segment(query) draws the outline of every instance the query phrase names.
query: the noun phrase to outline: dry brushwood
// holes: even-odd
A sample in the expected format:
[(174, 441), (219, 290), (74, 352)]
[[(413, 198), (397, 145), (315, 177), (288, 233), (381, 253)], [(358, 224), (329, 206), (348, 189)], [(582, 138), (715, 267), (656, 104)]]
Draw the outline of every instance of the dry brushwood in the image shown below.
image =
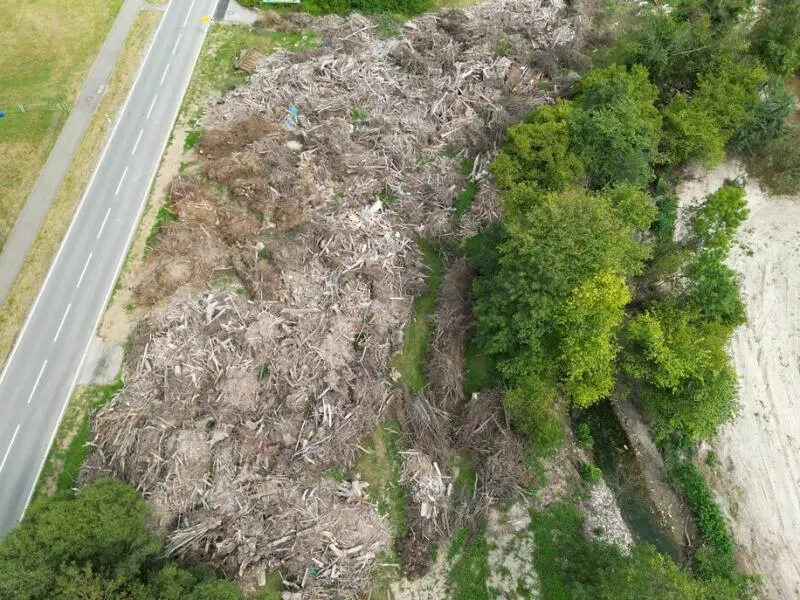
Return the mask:
[[(144, 492), (168, 537), (168, 552), (211, 563), (250, 586), (263, 578), (264, 569), (278, 569), (304, 598), (328, 597), (329, 589), (346, 596), (361, 592), (378, 555), (391, 544), (390, 528), (372, 503), (366, 483), (354, 479), (341, 486), (325, 474), (329, 468), (353, 464), (361, 439), (383, 420), (397, 391), (387, 384), (389, 357), (397, 351), (416, 296), (424, 289), (424, 268), (414, 237), (444, 238), (473, 232), (499, 214), (497, 191), (486, 169), (506, 126), (551, 97), (539, 89), (540, 74), (526, 63), (529, 51), (570, 43), (575, 27), (563, 17), (563, 0), (493, 0), (467, 9), (428, 14), (405, 24), (401, 38), (378, 39), (375, 24), (361, 16), (313, 18), (303, 14), (285, 19), (281, 27), (311, 27), (325, 42), (319, 50), (299, 56), (281, 52), (261, 58), (249, 80), (207, 110), (203, 125), (208, 132), (196, 147), (203, 180), (179, 176), (171, 187), (176, 221), (166, 226), (135, 291), (140, 305), (155, 307), (131, 338), (125, 390), (93, 420), (94, 451), (83, 471), (84, 481), (108, 473), (120, 476)], [(452, 364), (433, 405), (422, 398), (407, 402), (411, 447), (420, 449), (406, 457), (403, 474), (414, 509), (422, 520), (448, 528), (449, 451), (438, 403), (451, 404), (459, 381)], [(464, 340), (446, 330), (464, 321), (463, 299), (456, 296), (466, 276), (456, 269), (446, 279), (435, 348)], [(517, 454), (498, 424), (490, 432), (462, 424), (459, 439), (482, 448), (489, 465)], [(462, 158), (475, 158), (470, 178), (480, 183), (477, 198), (459, 226), (452, 215), (452, 200), (465, 186)], [(479, 473), (480, 481), (511, 488), (509, 466), (499, 464)], [(286, 123), (291, 105), (299, 108), (298, 119)], [(505, 39), (509, 51), (501, 57), (494, 49)], [(499, 490), (479, 494), (477, 506)]]

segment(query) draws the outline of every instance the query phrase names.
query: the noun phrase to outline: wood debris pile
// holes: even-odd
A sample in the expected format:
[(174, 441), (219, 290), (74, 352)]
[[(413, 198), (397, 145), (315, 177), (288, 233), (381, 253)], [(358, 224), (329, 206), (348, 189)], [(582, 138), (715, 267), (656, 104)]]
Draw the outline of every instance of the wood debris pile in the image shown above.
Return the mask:
[[(379, 39), (376, 24), (362, 17), (291, 18), (326, 40), (320, 49), (304, 56), (278, 53), (260, 58), (250, 80), (208, 110), (197, 152), (203, 178), (183, 174), (172, 185), (172, 203), (178, 220), (165, 226), (136, 290), (137, 304), (155, 307), (131, 339), (125, 390), (93, 420), (95, 450), (84, 471), (85, 479), (115, 473), (144, 492), (169, 535), (169, 552), (205, 561), (252, 585), (276, 568), (308, 597), (327, 589), (351, 596), (362, 590), (377, 555), (391, 546), (391, 530), (370, 500), (368, 484), (357, 479), (337, 484), (326, 471), (353, 464), (362, 438), (386, 417), (387, 406), (398, 391), (387, 384), (389, 357), (401, 348), (403, 328), (412, 314), (413, 299), (423, 291), (425, 271), (414, 237), (436, 239), (471, 231), (497, 215), (497, 192), (485, 176), (505, 127), (548, 98), (527, 61), (530, 50), (568, 42), (573, 28), (562, 17), (561, 0), (505, 0), (421, 17), (404, 25), (402, 38)], [(414, 441), (402, 472), (419, 517), (429, 522), (445, 521), (451, 482), (436, 447), (446, 447), (439, 408), (419, 403)], [(459, 223), (452, 216), (452, 201), (466, 183), (461, 159), (475, 156), (469, 178), (483, 181), (469, 213)], [(451, 404), (460, 379), (453, 377), (441, 405)], [(492, 426), (478, 431), (490, 433), (498, 444), (505, 438)], [(454, 277), (469, 281), (464, 268)], [(493, 445), (486, 456), (501, 456)], [(463, 329), (453, 340), (463, 343)]]

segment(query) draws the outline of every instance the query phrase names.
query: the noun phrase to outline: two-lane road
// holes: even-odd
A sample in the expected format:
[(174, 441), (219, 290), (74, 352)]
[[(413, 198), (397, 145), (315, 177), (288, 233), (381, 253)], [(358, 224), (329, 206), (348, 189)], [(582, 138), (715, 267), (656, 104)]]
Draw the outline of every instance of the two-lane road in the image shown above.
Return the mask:
[(0, 378), (0, 537), (16, 524), (24, 513), (81, 367), (87, 349), (112, 290), (142, 212), (159, 163), (206, 34), (217, 0), (171, 0), (136, 80), (51, 269)]

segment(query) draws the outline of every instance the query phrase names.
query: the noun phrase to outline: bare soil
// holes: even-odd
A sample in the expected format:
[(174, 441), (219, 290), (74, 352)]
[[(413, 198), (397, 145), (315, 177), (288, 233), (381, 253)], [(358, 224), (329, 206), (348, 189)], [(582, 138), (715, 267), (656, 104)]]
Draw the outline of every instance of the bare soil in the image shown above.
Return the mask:
[[(740, 273), (748, 323), (737, 330), (730, 348), (740, 380), (740, 411), (735, 421), (723, 427), (711, 446), (719, 458), (718, 476), (715, 480), (719, 498), (730, 517), (742, 564), (764, 577), (765, 598), (784, 600), (800, 598), (800, 411), (800, 220), (800, 197), (770, 197), (753, 179), (745, 186), (750, 214), (742, 227), (728, 264)], [(729, 162), (716, 170), (686, 182), (679, 190), (683, 205), (694, 203), (721, 186), (725, 180), (745, 176), (741, 164)]]

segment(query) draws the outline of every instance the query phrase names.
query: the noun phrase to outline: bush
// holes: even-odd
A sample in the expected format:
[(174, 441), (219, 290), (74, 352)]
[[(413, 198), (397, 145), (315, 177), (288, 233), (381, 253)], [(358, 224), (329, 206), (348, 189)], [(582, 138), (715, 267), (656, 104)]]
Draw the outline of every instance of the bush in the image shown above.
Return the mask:
[(508, 411), (511, 422), (517, 430), (528, 438), (539, 453), (546, 454), (559, 447), (563, 444), (565, 437), (564, 423), (566, 418), (566, 410), (563, 402), (559, 399), (555, 385), (546, 379), (529, 378), (513, 388), (506, 390), (503, 400)]
[(580, 467), (580, 473), (582, 478), (588, 483), (593, 484), (597, 484), (601, 482), (603, 478), (602, 472), (600, 468), (590, 463), (582, 463)]
[(613, 65), (604, 69), (596, 69), (588, 73), (577, 85), (577, 93), (575, 100), (576, 111), (570, 121), (570, 134), (573, 147), (583, 160), (591, 187), (600, 188), (620, 182), (628, 182), (643, 189), (652, 178), (652, 164), (657, 161), (659, 140), (661, 136), (661, 117), (654, 105), (658, 94), (656, 88), (649, 82), (647, 70), (636, 64), (629, 70), (621, 66)]
[(794, 0), (768, 0), (751, 34), (751, 40), (752, 50), (772, 72), (782, 76), (786, 76), (800, 69), (800, 4)]
[(102, 479), (81, 489), (76, 496), (41, 500), (32, 505), (22, 522), (6, 535), (0, 544), (0, 596), (5, 600), (50, 600), (54, 598), (158, 598), (162, 600), (180, 600), (184, 598), (230, 600), (243, 600), (243, 596), (233, 584), (216, 579), (210, 571), (197, 569), (187, 570), (172, 562), (164, 562), (162, 541), (146, 529), (150, 514), (144, 499), (131, 487), (116, 479)]
[(760, 179), (769, 189), (773, 194), (794, 194), (800, 191), (800, 128), (792, 126), (777, 137), (769, 141), (760, 152), (747, 158), (748, 170)]
[(757, 106), (751, 116), (734, 135), (730, 143), (730, 147), (733, 151), (741, 153), (753, 153), (760, 152), (768, 142), (779, 136), (785, 129), (785, 122), (794, 109), (795, 105), (794, 99), (785, 86), (784, 78), (777, 76), (772, 76), (763, 98)]
[(536, 111), (529, 120), (509, 127), (506, 132), (503, 148), (492, 163), (491, 170), (500, 188), (508, 190), (521, 183), (529, 183), (546, 190), (560, 191), (578, 183), (583, 175), (582, 161), (575, 153), (569, 150), (570, 142), (567, 120), (572, 112), (571, 103), (561, 100), (554, 106), (547, 106)]

